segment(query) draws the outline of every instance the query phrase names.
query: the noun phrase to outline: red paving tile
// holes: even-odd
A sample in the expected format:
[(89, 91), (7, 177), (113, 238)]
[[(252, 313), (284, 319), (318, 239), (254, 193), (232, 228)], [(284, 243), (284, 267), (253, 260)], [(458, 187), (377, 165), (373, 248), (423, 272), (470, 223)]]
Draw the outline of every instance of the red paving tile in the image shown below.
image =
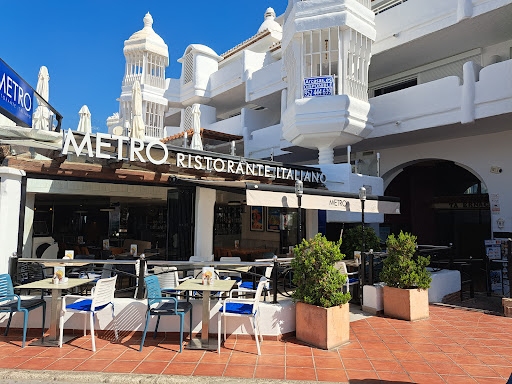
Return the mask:
[(316, 373), (315, 369), (311, 368), (303, 368), (287, 367), (286, 370), (286, 379), (289, 380), (303, 380), (316, 381)]
[(253, 377), (255, 369), (255, 367), (251, 365), (228, 365), (225, 370), (223, 375), (226, 377), (232, 377), (251, 378)]
[(512, 371), (512, 335), (507, 331), (512, 325), (511, 319), (454, 309), (431, 306), (430, 319), (413, 323), (399, 320), (377, 317), (373, 317), (351, 323), (350, 343), (336, 350), (328, 351), (312, 348), (295, 339), (288, 339), (284, 341), (264, 341), (261, 346), (262, 355), (257, 356), (255, 340), (231, 337), (221, 350), (221, 353), (185, 350), (178, 354), (179, 346), (174, 338), (166, 339), (162, 333), (156, 341), (148, 340), (142, 352), (138, 352), (140, 337), (127, 335), (120, 343), (98, 338), (96, 354), (91, 351), (90, 337), (80, 337), (60, 348), (21, 347), (20, 336), (14, 333), (9, 337), (0, 337), (0, 368), (21, 369), (131, 373), (216, 376), (320, 381), (374, 383), (458, 383), (506, 383)]
[(345, 370), (339, 369), (318, 369), (316, 370), (317, 374), (317, 377), (318, 381), (335, 382), (342, 383), (346, 383), (348, 382), (348, 378), (346, 373)]
[(276, 379), (280, 380), (285, 378), (285, 367), (279, 367), (261, 366), (257, 366), (254, 375), (255, 378), (268, 379)]
[(193, 373), (194, 376), (221, 376), (223, 375), (225, 370), (226, 370), (226, 364), (217, 364), (203, 363), (199, 363), (197, 367)]

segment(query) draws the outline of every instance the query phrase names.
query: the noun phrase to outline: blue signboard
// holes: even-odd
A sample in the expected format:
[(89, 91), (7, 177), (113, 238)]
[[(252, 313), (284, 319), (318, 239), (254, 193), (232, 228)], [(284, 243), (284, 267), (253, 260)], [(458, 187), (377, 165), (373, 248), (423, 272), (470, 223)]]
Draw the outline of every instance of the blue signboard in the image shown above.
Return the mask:
[(318, 77), (304, 78), (303, 93), (304, 97), (323, 96), (330, 96), (334, 95), (334, 80), (333, 76), (320, 76)]
[(22, 79), (4, 62), (0, 59), (0, 112), (9, 118), (21, 124), (30, 127), (32, 126), (32, 120), (34, 93), (31, 87)]

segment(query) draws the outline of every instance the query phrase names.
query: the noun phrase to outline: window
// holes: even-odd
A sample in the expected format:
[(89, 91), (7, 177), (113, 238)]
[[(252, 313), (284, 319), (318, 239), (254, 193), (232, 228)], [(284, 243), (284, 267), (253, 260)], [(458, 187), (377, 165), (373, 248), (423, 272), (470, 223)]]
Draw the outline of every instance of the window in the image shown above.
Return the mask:
[(390, 85), (384, 86), (383, 87), (374, 89), (374, 97), (397, 91), (418, 85), (418, 83), (417, 78), (413, 78)]
[(304, 71), (303, 75), (305, 78), (312, 77), (332, 75), (334, 77), (335, 89), (335, 94), (338, 94), (338, 90), (339, 58), (339, 28), (333, 28), (304, 32), (302, 36), (304, 53), (303, 64)]
[(194, 60), (193, 53), (189, 53), (185, 55), (184, 66), (184, 84), (186, 84), (192, 81), (193, 79), (193, 72), (194, 68), (193, 61)]

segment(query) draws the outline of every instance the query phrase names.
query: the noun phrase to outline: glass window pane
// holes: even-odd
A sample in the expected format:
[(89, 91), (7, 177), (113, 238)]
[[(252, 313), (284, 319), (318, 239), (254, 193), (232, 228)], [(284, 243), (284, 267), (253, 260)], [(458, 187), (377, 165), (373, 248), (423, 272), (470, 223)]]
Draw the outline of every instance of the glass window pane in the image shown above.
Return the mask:
[(338, 32), (338, 28), (331, 28), (330, 30), (330, 34), (331, 50), (338, 50), (338, 38), (339, 40)]
[(320, 31), (313, 31), (312, 38), (313, 36), (313, 42), (312, 48), (313, 46), (313, 52), (316, 53), (320, 52)]
[(319, 76), (320, 74), (320, 54), (314, 54), (313, 57), (313, 67), (312, 71), (313, 76)]
[(312, 64), (312, 60), (311, 55), (307, 55), (305, 59), (305, 68), (304, 75), (305, 77), (309, 77), (311, 76), (311, 72), (312, 68), (311, 69)]
[(322, 51), (329, 51), (329, 30), (327, 29), (321, 31), (321, 36), (322, 48), (321, 46)]
[(306, 54), (311, 53), (311, 32), (305, 32), (303, 36), (304, 40), (305, 52)]
[(338, 74), (338, 60), (337, 62), (338, 53), (339, 52), (335, 51), (331, 53), (331, 75), (333, 75), (337, 76)]

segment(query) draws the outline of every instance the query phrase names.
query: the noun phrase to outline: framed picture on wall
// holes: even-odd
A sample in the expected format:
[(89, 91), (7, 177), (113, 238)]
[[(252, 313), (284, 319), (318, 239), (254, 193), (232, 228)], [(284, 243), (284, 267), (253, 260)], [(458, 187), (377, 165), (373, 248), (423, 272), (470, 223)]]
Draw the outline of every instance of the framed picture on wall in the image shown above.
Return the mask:
[(281, 210), (280, 208), (272, 207), (268, 207), (267, 210), (267, 217), (266, 224), (267, 222), (266, 230), (269, 232), (279, 232), (280, 230), (280, 220)]
[(264, 231), (264, 211), (262, 206), (251, 206), (250, 225), (250, 230), (253, 231)]

